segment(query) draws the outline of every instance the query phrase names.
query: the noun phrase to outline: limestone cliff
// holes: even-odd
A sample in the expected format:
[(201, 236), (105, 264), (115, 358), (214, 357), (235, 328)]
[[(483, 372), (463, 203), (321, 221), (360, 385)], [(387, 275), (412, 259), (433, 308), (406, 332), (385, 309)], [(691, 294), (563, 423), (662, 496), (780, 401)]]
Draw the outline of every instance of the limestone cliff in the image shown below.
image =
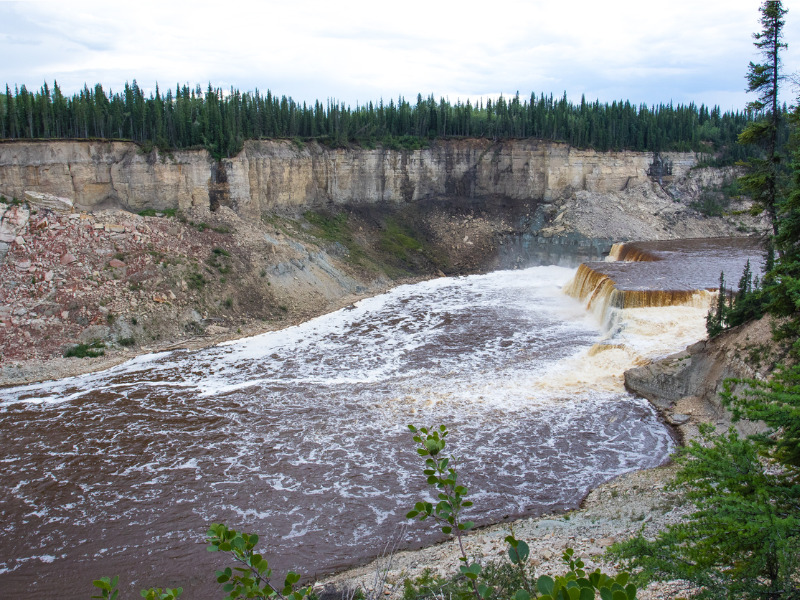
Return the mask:
[[(533, 140), (517, 140), (494, 143), (488, 140), (437, 141), (428, 148), (414, 151), (391, 150), (383, 148), (329, 149), (313, 143), (300, 146), (290, 141), (250, 141), (238, 156), (217, 163), (204, 151), (151, 152), (144, 155), (135, 144), (120, 142), (17, 142), (0, 144), (0, 194), (19, 197), (28, 189), (73, 199), (77, 208), (85, 210), (111, 206), (136, 211), (148, 208), (186, 208), (199, 205), (228, 204), (242, 216), (253, 217), (271, 210), (328, 203), (343, 204), (418, 202), (438, 197), (484, 198), (498, 196), (514, 200), (551, 200), (570, 191), (617, 192), (647, 180), (645, 174), (652, 157), (649, 153), (605, 153), (571, 148), (567, 145)], [(683, 176), (694, 163), (693, 154), (677, 154), (673, 156), (676, 177)]]
[[(707, 183), (720, 178), (719, 173), (694, 170), (695, 158), (692, 153), (670, 154), (675, 174), (659, 183), (646, 175), (653, 154), (630, 152), (598, 152), (540, 140), (454, 140), (433, 142), (429, 148), (412, 151), (369, 148), (330, 149), (318, 144), (274, 140), (247, 142), (239, 156), (216, 162), (204, 150), (143, 153), (136, 144), (120, 142), (0, 142), (0, 195), (19, 198), (31, 191), (69, 199), (80, 212), (114, 207), (133, 212), (148, 209), (213, 210), (226, 205), (251, 223), (268, 214), (298, 214), (307, 209), (366, 210), (380, 205), (383, 211), (403, 211), (425, 216), (429, 230), (469, 215), (481, 215), (493, 224), (480, 245), (491, 250), (492, 259), (484, 268), (535, 262), (575, 262), (604, 256), (614, 241), (738, 235), (764, 226), (736, 209), (726, 218), (710, 218), (693, 210), (692, 203)], [(449, 223), (440, 237), (447, 238), (449, 252), (468, 247), (467, 237), (475, 242), (476, 231), (451, 232)]]

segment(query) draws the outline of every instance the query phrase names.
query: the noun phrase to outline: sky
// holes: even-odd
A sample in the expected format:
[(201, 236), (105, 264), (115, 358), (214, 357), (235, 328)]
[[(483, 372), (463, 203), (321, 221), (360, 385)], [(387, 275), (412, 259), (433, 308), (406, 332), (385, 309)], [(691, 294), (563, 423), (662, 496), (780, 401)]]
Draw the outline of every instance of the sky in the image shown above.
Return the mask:
[[(417, 1), (392, 2), (335, 0), (188, 2), (164, 0), (131, 2), (62, 0), (14, 2), (0, 1), (0, 84), (25, 86), (32, 90), (56, 81), (66, 95), (100, 82), (106, 91), (118, 91), (134, 79), (147, 92), (182, 85), (271, 92), (304, 102), (333, 99), (352, 105), (403, 96), (414, 103), (418, 93), (456, 100), (545, 93), (579, 102), (582, 94), (590, 101), (629, 100), (635, 104), (692, 103), (741, 110), (753, 95), (745, 93), (747, 64), (759, 60), (751, 35), (759, 29), (759, 0), (587, 0)], [(790, 46), (783, 54), (784, 72), (790, 74), (800, 71), (800, 2), (783, 0), (789, 10), (783, 35)], [(800, 91), (787, 82), (781, 99), (791, 105)]]

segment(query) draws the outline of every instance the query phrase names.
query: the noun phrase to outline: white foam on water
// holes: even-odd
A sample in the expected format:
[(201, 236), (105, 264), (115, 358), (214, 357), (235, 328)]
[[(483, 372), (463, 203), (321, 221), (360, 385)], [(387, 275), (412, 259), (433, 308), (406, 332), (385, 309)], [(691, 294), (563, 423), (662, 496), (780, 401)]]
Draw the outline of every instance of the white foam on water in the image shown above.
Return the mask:
[[(3, 470), (14, 477), (0, 503), (38, 513), (42, 529), (56, 535), (45, 553), (71, 552), (72, 541), (92, 530), (91, 549), (133, 547), (121, 533), (125, 524), (149, 524), (154, 514), (161, 515), (159, 530), (186, 531), (186, 521), (243, 523), (288, 560), (326, 560), (314, 543), (363, 551), (363, 538), (382, 538), (388, 522), (400, 522), (425, 487), (406, 423), (450, 425), (453, 451), (462, 457), (463, 472), (477, 503), (475, 520), (486, 522), (514, 514), (574, 505), (591, 487), (624, 471), (659, 464), (672, 449), (672, 440), (650, 405), (623, 392), (621, 370), (644, 357), (671, 350), (668, 333), (654, 343), (647, 328), (660, 318), (634, 313), (615, 339), (603, 340), (599, 324), (578, 303), (560, 292), (574, 271), (554, 266), (459, 278), (443, 278), (399, 288), (303, 324), (195, 352), (179, 351), (141, 357), (100, 373), (53, 382), (0, 390), (0, 430), (9, 440)], [(694, 331), (683, 314), (662, 318), (661, 328), (678, 327), (680, 343)], [(24, 526), (15, 512), (0, 513), (12, 529)], [(118, 523), (121, 529), (98, 529), (100, 523)], [(303, 552), (294, 558), (298, 538), (303, 540)]]

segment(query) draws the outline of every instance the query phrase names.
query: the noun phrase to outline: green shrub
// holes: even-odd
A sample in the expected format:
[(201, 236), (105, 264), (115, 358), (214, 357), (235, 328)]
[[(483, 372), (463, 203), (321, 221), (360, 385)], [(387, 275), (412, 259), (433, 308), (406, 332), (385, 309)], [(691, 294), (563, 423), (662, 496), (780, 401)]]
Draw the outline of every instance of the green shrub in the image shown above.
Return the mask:
[[(490, 598), (513, 598), (517, 600), (530, 600), (535, 597), (544, 600), (594, 600), (598, 591), (602, 600), (636, 600), (637, 587), (629, 582), (629, 574), (621, 573), (613, 577), (604, 574), (598, 569), (591, 573), (584, 571), (584, 561), (574, 558), (574, 551), (569, 547), (561, 557), (569, 569), (565, 576), (550, 577), (544, 574), (537, 579), (534, 588), (532, 575), (527, 572), (530, 549), (527, 543), (516, 539), (513, 531), (504, 539), (508, 544), (509, 567), (504, 569), (495, 567), (491, 571), (476, 561), (471, 561), (464, 548), (463, 537), (475, 524), (463, 517), (463, 510), (473, 505), (466, 499), (468, 488), (458, 484), (454, 457), (439, 457), (446, 446), (446, 438), (449, 433), (445, 426), (430, 430), (409, 425), (419, 455), (425, 459), (423, 472), (429, 485), (434, 487), (439, 501), (435, 504), (425, 501), (418, 502), (406, 517), (422, 520), (432, 518), (445, 534), (456, 538), (461, 554), (459, 571), (476, 600), (486, 600)], [(519, 586), (513, 596), (508, 585)]]
[(208, 282), (202, 274), (196, 271), (193, 271), (187, 274), (187, 283), (188, 287), (195, 290), (199, 290), (203, 288)]
[(71, 357), (84, 358), (88, 357), (91, 358), (102, 356), (104, 355), (104, 345), (100, 340), (96, 340), (88, 344), (84, 343), (78, 344), (69, 348), (64, 352), (63, 356), (67, 358)]

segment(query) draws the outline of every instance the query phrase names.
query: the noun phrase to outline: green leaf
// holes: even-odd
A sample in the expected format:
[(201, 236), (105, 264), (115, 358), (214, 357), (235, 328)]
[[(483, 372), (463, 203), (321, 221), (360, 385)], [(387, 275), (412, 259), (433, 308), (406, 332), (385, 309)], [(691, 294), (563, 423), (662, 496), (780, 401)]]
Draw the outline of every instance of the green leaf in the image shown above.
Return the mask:
[(625, 588), (626, 594), (628, 598), (628, 600), (635, 600), (636, 598), (637, 590), (636, 586), (632, 584), (628, 584)]
[(478, 590), (478, 593), (480, 597), (485, 599), (489, 597), (492, 593), (492, 589), (487, 585), (482, 583), (477, 586)]
[(448, 526), (441, 526), (443, 527), (441, 529), (443, 533), (448, 534), (452, 533), (452, 527)]
[(627, 595), (624, 591), (618, 590), (614, 591), (612, 596), (612, 600), (628, 600), (628, 596)]
[(595, 593), (594, 588), (590, 587), (582, 587), (580, 593), (579, 600), (595, 600)]
[(468, 578), (474, 581), (480, 574), (482, 570), (481, 564), (474, 563), (468, 566), (460, 566), (460, 570), (463, 575)]
[(521, 564), (525, 562), (529, 556), (530, 550), (527, 542), (515, 540), (516, 544), (509, 548), (508, 552), (510, 560), (515, 564)]
[(107, 591), (111, 591), (112, 588), (110, 580), (108, 577), (102, 577), (101, 579), (95, 580), (92, 582), (94, 586)]
[(472, 521), (466, 521), (466, 522), (459, 524), (458, 529), (464, 531), (468, 531), (472, 529), (475, 525), (476, 524)]
[(531, 597), (529, 592), (525, 590), (519, 590), (515, 593), (514, 600), (531, 600)]
[(538, 591), (542, 594), (552, 594), (554, 590), (555, 584), (554, 580), (550, 576), (544, 575), (538, 578), (536, 586)]

